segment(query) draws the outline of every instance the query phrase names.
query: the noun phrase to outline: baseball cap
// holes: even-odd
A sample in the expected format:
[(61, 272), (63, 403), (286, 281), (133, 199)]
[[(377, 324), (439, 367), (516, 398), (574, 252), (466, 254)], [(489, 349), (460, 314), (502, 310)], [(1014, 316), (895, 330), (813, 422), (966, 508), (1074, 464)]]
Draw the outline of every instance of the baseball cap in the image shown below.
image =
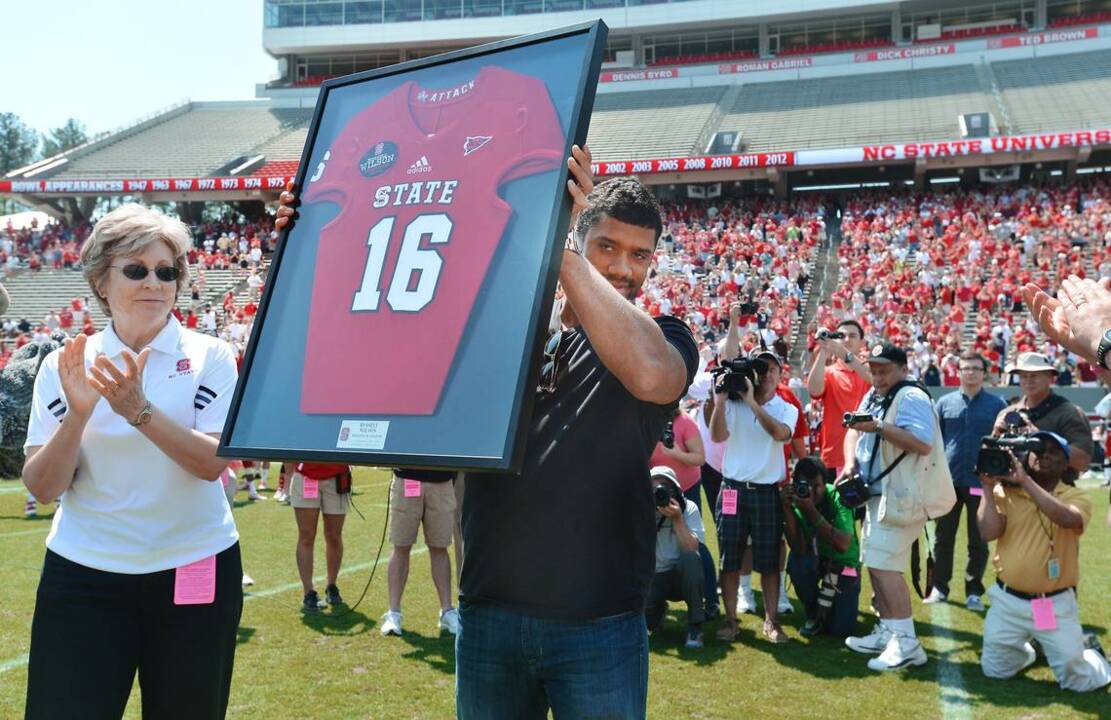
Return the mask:
[(902, 365), (907, 365), (907, 355), (905, 351), (894, 344), (888, 343), (882, 343), (874, 346), (865, 360), (870, 363), (894, 363)]
[(779, 357), (775, 353), (770, 350), (759, 350), (750, 356), (754, 359), (769, 359), (775, 362), (778, 367), (782, 370), (783, 364)]
[(1066, 460), (1070, 459), (1071, 452), (1068, 441), (1063, 437), (1056, 433), (1048, 431), (1038, 431), (1032, 434), (1032, 437), (1039, 437), (1044, 439), (1053, 441), (1063, 450)]
[(668, 480), (681, 490), (680, 484), (674, 470), (672, 468), (665, 466), (656, 466), (651, 469), (651, 477), (653, 480), (660, 478)]
[(1053, 364), (1046, 355), (1034, 352), (1024, 352), (1019, 354), (1015, 362), (1009, 365), (1005, 369), (1005, 373), (1009, 374), (1019, 371), (1040, 372), (1038, 371), (1057, 372)]

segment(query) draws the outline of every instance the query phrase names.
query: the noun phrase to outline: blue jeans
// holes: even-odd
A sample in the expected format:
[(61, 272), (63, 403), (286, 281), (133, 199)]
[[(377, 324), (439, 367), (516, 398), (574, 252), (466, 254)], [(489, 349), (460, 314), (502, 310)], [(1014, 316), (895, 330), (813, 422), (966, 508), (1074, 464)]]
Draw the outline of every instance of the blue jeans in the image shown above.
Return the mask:
[[(853, 634), (856, 625), (861, 581), (859, 576), (851, 577), (838, 573), (836, 586), (837, 591), (823, 626), (823, 632), (830, 635), (845, 637)], [(819, 590), (823, 564), (818, 556), (812, 554), (802, 555), (792, 551), (788, 557), (787, 570), (798, 597), (804, 606), (806, 619), (817, 618)]]
[[(702, 565), (704, 578), (704, 605), (706, 609), (718, 606), (718, 596), (717, 592), (718, 584), (715, 561), (705, 543), (699, 543), (699, 553)], [(702, 509), (700, 491), (704, 484), (701, 480), (684, 492), (684, 496), (698, 507), (701, 517)], [(716, 501), (716, 493), (709, 507), (713, 508)], [(707, 489), (707, 497), (709, 500), (709, 489)]]
[(495, 606), (459, 603), (460, 629), (456, 641), (456, 693), (457, 717), (461, 720), (543, 720), (550, 706), (554, 719), (639, 720), (646, 716), (648, 668), (648, 644), (644, 613), (632, 613), (586, 622), (566, 622), (531, 618)]

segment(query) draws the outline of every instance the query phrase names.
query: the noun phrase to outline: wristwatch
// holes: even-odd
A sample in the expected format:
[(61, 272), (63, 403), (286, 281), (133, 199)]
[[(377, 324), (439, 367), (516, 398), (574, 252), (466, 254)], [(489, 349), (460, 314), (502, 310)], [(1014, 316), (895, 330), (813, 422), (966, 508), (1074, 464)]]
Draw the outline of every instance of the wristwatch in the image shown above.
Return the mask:
[(855, 355), (851, 352), (847, 352), (844, 359), (845, 364), (850, 365), (856, 360)]
[(152, 404), (148, 399), (145, 403), (134, 421), (130, 421), (130, 425), (137, 427), (149, 423), (152, 417)]
[(1097, 349), (1097, 361), (1100, 366), (1105, 369), (1111, 369), (1106, 364), (1105, 359), (1109, 351), (1111, 351), (1111, 329), (1109, 329), (1102, 336)]
[(885, 426), (885, 424), (883, 420), (878, 417), (875, 421), (875, 432), (878, 436), (882, 436)]

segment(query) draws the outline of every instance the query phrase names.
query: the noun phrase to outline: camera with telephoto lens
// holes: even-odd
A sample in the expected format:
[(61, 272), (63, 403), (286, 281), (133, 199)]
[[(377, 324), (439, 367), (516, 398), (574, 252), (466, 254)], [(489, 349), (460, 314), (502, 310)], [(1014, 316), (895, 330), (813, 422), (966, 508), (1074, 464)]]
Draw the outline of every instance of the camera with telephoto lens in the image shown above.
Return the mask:
[(669, 489), (667, 484), (661, 484), (655, 486), (653, 490), (655, 505), (659, 508), (667, 507), (674, 494)]
[(832, 483), (836, 477), (835, 470), (828, 468), (816, 457), (809, 456), (801, 459), (797, 462), (793, 470), (791, 484), (793, 493), (796, 497), (805, 499), (811, 496), (811, 487), (813, 482), (818, 481), (825, 483)]
[(747, 301), (740, 303), (739, 308), (741, 315), (755, 315), (758, 311), (759, 307), (756, 302)]
[(1045, 442), (1042, 438), (1019, 435), (1007, 434), (998, 438), (986, 436), (981, 439), (981, 447), (978, 454), (974, 473), (1000, 477), (1006, 477), (1012, 474), (1012, 461), (1008, 449), (1021, 461), (1023, 455), (1030, 453), (1038, 455), (1045, 452), (1046, 447)]
[(720, 366), (712, 371), (715, 381), (715, 392), (726, 392), (730, 400), (741, 400), (750, 383), (755, 388), (758, 376), (765, 374), (768, 369), (768, 363), (764, 359), (739, 357), (731, 360), (725, 360), (721, 362)]
[(669, 420), (664, 427), (661, 437), (661, 442), (667, 449), (673, 449), (675, 445), (674, 424), (673, 420)]
[(817, 339), (822, 340), (843, 340), (845, 336), (844, 332), (835, 331), (831, 331), (825, 328), (821, 328), (817, 333)]

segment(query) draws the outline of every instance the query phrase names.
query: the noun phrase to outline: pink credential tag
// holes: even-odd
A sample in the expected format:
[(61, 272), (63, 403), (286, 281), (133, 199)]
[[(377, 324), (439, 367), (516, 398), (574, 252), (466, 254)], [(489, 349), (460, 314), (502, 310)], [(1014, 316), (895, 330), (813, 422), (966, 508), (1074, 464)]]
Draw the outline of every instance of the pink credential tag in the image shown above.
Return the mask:
[(969, 490), (969, 496), (983, 496), (984, 494), (983, 488), (979, 487), (970, 487)]
[(319, 483), (318, 479), (303, 477), (303, 497), (306, 499), (314, 499), (319, 497)]
[(737, 511), (738, 490), (730, 488), (724, 488), (721, 490), (722, 496), (722, 514), (727, 515), (736, 515)]
[(841, 574), (846, 577), (859, 577), (859, 573), (855, 568), (851, 567), (844, 567)]
[(421, 483), (419, 480), (405, 479), (403, 480), (404, 486), (404, 497), (421, 497)]
[(215, 597), (216, 573), (216, 556), (212, 555), (201, 560), (176, 568), (175, 572), (174, 605), (208, 604), (213, 602)]
[(1057, 629), (1057, 623), (1053, 603), (1051, 598), (1035, 598), (1030, 601), (1034, 624), (1034, 630), (1040, 630), (1051, 631)]

